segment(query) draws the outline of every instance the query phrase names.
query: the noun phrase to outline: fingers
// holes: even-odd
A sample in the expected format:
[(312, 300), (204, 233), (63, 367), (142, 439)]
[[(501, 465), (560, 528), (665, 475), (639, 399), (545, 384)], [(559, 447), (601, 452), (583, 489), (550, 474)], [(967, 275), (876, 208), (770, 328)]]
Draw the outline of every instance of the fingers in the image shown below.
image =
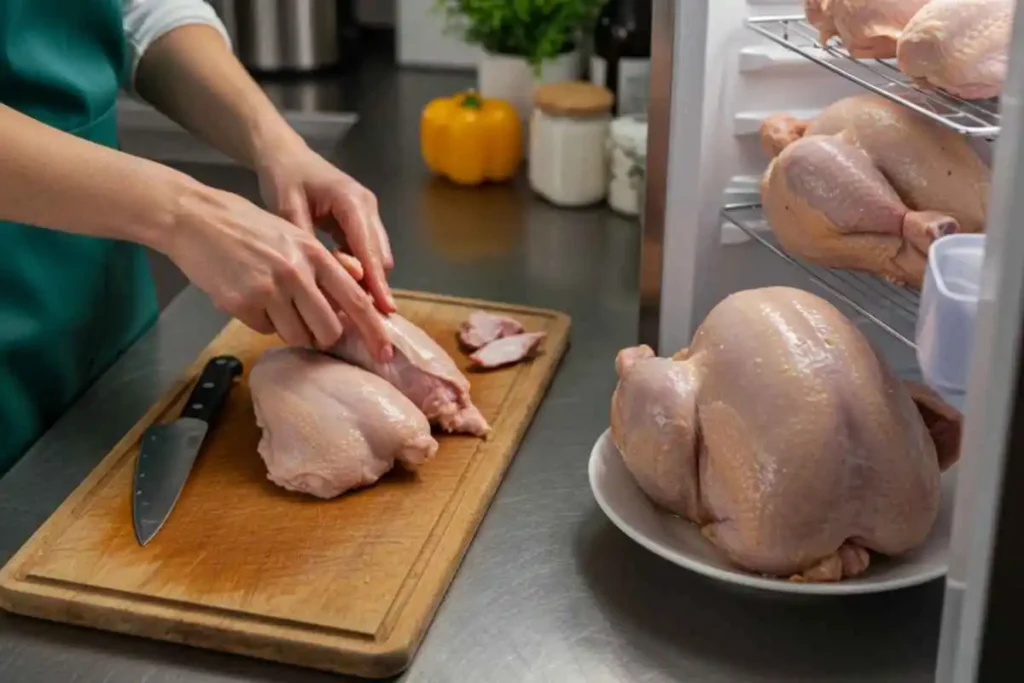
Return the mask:
[(289, 345), (308, 347), (312, 345), (312, 338), (297, 309), (290, 300), (282, 298), (271, 301), (267, 308), (267, 314), (275, 329), (283, 341)]
[(260, 334), (268, 335), (275, 333), (275, 327), (265, 312), (261, 310), (254, 313), (244, 313), (234, 316), (244, 324)]
[(356, 328), (368, 347), (380, 361), (387, 362), (393, 355), (390, 339), (385, 328), (383, 317), (375, 310), (373, 303), (359, 284), (342, 268), (338, 267), (337, 261), (325, 257), (318, 270), (318, 280), (326, 292), (338, 305), (347, 318)]
[(376, 212), (376, 206), (367, 206), (350, 192), (337, 192), (332, 203), (332, 213), (344, 234), (353, 253), (363, 265), (365, 273), (365, 283), (377, 306), (383, 313), (390, 313), (397, 310), (388, 286), (378, 239), (372, 217)]
[(281, 217), (310, 233), (315, 233), (314, 228), (305, 194), (301, 189), (293, 188), (283, 193), (280, 202), (277, 212)]
[(335, 250), (332, 252), (342, 266), (355, 280), (360, 281), (363, 279), (365, 274), (362, 265), (358, 259), (351, 255), (339, 250)]
[(296, 308), (307, 328), (312, 334), (316, 347), (322, 350), (329, 348), (337, 342), (342, 332), (342, 326), (338, 316), (334, 311), (324, 295), (314, 283), (309, 283), (311, 285), (300, 290), (294, 300)]
[(375, 208), (372, 212), (371, 218), (381, 254), (383, 269), (389, 274), (394, 267), (394, 259), (390, 241), (379, 214), (379, 210)]

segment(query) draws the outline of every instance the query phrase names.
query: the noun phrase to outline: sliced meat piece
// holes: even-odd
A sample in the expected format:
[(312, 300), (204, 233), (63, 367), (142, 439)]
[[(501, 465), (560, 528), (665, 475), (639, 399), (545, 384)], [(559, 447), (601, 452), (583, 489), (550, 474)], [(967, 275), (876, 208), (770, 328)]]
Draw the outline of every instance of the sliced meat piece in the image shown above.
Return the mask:
[(481, 369), (492, 369), (516, 363), (529, 357), (536, 353), (546, 336), (545, 332), (537, 332), (533, 333), (525, 333), (502, 338), (491, 342), (478, 350), (469, 357), (473, 367)]
[(444, 431), (484, 436), (490, 431), (489, 424), (471, 400), (469, 382), (459, 370), (450, 356), (425, 332), (399, 314), (393, 314), (383, 320), (394, 348), (394, 357), (388, 362), (378, 362), (371, 353), (353, 325), (345, 325), (341, 340), (330, 350), (330, 354), (359, 366), (387, 380), (412, 401), (424, 413), (431, 423), (439, 425)]
[(459, 332), (459, 340), (463, 347), (469, 350), (474, 351), (498, 339), (522, 333), (524, 329), (521, 323), (514, 319), (506, 316), (501, 316), (478, 310), (471, 313), (467, 320), (461, 324)]
[(312, 350), (297, 348), (281, 348), (266, 352), (253, 367), (249, 380), (256, 420), (263, 431), (258, 450), (267, 468), (268, 479), (285, 489), (330, 499), (350, 490), (372, 485), (398, 462), (411, 468), (421, 464), (436, 454), (439, 445), (431, 435), (428, 420), (414, 404), (387, 381), (362, 369)]

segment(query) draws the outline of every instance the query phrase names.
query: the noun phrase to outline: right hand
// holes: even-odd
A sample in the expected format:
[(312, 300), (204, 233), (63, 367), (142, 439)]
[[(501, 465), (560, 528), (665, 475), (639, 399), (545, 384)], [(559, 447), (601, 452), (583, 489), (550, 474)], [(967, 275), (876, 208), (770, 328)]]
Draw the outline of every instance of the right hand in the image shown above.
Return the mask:
[(216, 306), (260, 333), (276, 332), (289, 345), (314, 346), (324, 350), (337, 342), (342, 332), (341, 315), (356, 328), (380, 361), (391, 359), (392, 349), (381, 315), (376, 311), (372, 298), (341, 262), (322, 245), (312, 233), (266, 211), (238, 195), (204, 187), (197, 193), (181, 199), (180, 210), (168, 255), (192, 282), (210, 296)]

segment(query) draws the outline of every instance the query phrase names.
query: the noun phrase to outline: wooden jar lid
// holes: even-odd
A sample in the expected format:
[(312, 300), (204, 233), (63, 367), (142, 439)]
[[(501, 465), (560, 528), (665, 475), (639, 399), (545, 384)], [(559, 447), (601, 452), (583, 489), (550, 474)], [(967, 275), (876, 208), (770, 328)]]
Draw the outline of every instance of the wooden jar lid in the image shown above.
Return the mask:
[(533, 92), (534, 106), (545, 113), (560, 116), (592, 116), (606, 114), (611, 110), (614, 99), (610, 90), (605, 87), (582, 81), (564, 81), (537, 86)]

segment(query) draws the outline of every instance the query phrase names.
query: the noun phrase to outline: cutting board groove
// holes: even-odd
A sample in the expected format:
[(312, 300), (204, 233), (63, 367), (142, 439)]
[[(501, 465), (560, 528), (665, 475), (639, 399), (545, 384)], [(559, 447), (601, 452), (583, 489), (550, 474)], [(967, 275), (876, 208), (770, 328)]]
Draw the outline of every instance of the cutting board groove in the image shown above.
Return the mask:
[[(556, 311), (412, 292), (397, 292), (399, 311), (436, 339), (464, 370), (468, 364), (455, 339), (458, 324), (475, 308), (517, 317), (529, 331), (547, 331), (543, 354), (526, 363), (487, 373), (469, 373), (474, 400), (494, 428), (490, 439), (439, 435), (439, 453), (415, 474), (391, 473), (376, 486), (329, 501), (319, 501), (283, 491), (268, 482), (256, 448), (259, 439), (247, 383), (248, 372), (261, 353), (280, 342), (232, 322), (212, 341), (181, 380), (152, 407), (0, 572), (0, 606), (10, 612), (365, 677), (383, 677), (400, 673), (411, 660), (567, 348), (571, 321)], [(176, 417), (205, 361), (217, 354), (235, 354), (247, 367), (242, 382), (232, 391), (172, 515), (159, 535), (144, 549), (133, 540), (130, 507), (131, 479), (140, 438), (147, 426)]]

